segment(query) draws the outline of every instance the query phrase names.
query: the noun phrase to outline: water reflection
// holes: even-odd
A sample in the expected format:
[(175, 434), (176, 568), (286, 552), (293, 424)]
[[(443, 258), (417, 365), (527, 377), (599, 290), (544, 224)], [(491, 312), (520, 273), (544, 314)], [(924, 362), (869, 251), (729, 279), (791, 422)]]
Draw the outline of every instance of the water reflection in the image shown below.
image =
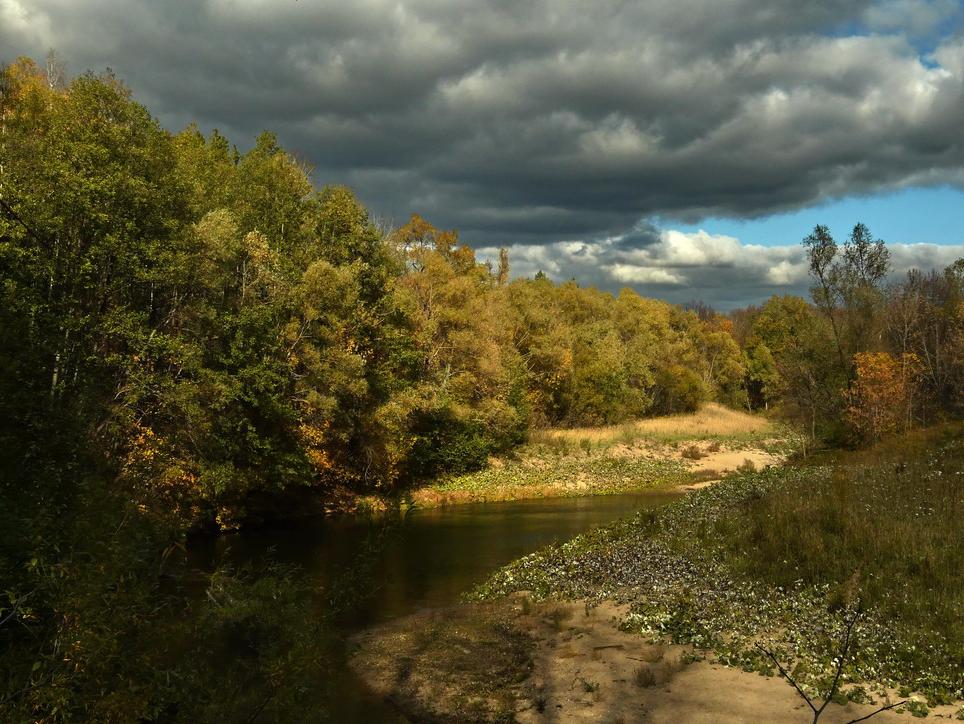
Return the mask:
[[(413, 511), (399, 532), (377, 553), (373, 573), (377, 589), (374, 597), (360, 605), (346, 625), (345, 631), (408, 614), (426, 607), (444, 606), (458, 601), (460, 595), (505, 563), (555, 542), (561, 542), (594, 527), (673, 500), (679, 494), (648, 492), (614, 496), (565, 498), (464, 505)], [(240, 562), (269, 557), (276, 562), (296, 564), (321, 585), (357, 562), (357, 553), (373, 530), (370, 523), (356, 519), (327, 520), (317, 519), (227, 536), (214, 541), (210, 555)], [(345, 670), (337, 689), (342, 692), (332, 719), (339, 722), (403, 722), (399, 715), (367, 693), (363, 685)]]

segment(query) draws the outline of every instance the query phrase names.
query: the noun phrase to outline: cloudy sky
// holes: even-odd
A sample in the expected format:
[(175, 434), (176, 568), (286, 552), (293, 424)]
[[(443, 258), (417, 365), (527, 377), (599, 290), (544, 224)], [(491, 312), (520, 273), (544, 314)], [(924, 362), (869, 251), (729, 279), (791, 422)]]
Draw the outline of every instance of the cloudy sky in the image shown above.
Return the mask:
[(516, 274), (539, 271), (614, 290), (624, 286), (678, 302), (701, 299), (724, 309), (807, 287), (799, 241), (817, 223), (827, 223), (841, 239), (858, 220), (891, 245), (896, 269), (943, 266), (964, 253), (964, 18), (958, 0), (351, 0), (0, 0), (0, 63), (25, 53), (39, 59), (53, 46), (74, 73), (111, 66), (165, 125), (175, 131), (194, 119), (206, 130), (217, 127), (243, 147), (262, 129), (276, 130), (284, 145), (314, 165), (316, 183), (347, 183), (384, 220), (402, 224), (414, 210), (443, 227), (454, 227), (484, 255), (507, 244)]

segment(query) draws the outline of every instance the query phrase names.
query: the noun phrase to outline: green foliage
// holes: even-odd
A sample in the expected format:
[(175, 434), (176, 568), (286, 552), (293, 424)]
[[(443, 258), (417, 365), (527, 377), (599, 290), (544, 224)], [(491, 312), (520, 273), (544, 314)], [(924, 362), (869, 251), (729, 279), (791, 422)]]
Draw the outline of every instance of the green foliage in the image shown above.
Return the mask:
[(508, 287), (513, 339), (526, 368), (528, 392), (533, 420), (536, 424), (569, 426), (611, 424), (645, 415), (695, 410), (701, 402), (714, 398), (733, 403), (738, 397), (743, 375), (743, 363), (740, 351), (729, 331), (716, 318), (707, 322), (660, 301), (644, 299), (625, 288), (615, 300), (598, 290), (582, 288), (572, 282), (557, 287), (545, 279), (515, 281)]
[[(835, 351), (877, 339), (885, 249), (859, 227), (837, 261), (835, 244), (824, 244), (819, 267), (827, 290), (815, 309), (798, 299), (771, 300), (752, 323), (752, 342), (739, 349), (730, 319), (687, 311), (622, 290), (618, 296), (545, 278), (508, 282), (508, 257), (501, 254), (498, 270), (480, 262), (454, 231), (439, 230), (417, 216), (392, 234), (383, 233), (347, 187), (316, 187), (308, 169), (266, 132), (244, 153), (216, 131), (206, 138), (194, 126), (172, 136), (109, 74), (51, 83), (33, 62), (23, 58), (0, 72), (0, 481), (0, 575), (5, 584), (2, 624), (5, 706), (19, 718), (153, 719), (189, 711), (208, 719), (217, 703), (186, 684), (203, 680), (206, 672), (191, 669), (182, 683), (147, 679), (135, 672), (175, 672), (158, 649), (136, 639), (162, 600), (160, 571), (192, 530), (234, 528), (265, 514), (278, 500), (334, 497), (335, 491), (386, 492), (424, 477), (482, 475), (489, 456), (521, 444), (531, 426), (612, 424), (649, 414), (692, 410), (711, 398), (732, 405), (778, 402), (812, 426), (838, 415), (850, 372), (833, 361)], [(249, 710), (248, 680), (277, 678), (295, 691), (316, 664), (296, 637), (278, 629), (268, 602), (291, 582), (273, 574), (261, 580), (215, 577), (205, 626), (255, 641), (256, 661), (237, 672), (238, 707)], [(920, 313), (888, 336), (928, 362), (925, 400), (961, 399), (961, 277), (956, 266), (939, 278), (911, 279), (891, 303)], [(678, 470), (590, 470), (606, 486), (618, 488), (629, 479), (673, 478)], [(277, 692), (264, 710), (283, 706)]]
[(741, 325), (740, 341), (746, 356), (746, 389), (751, 407), (778, 406), (782, 412), (809, 428), (811, 437), (842, 441), (852, 438), (842, 418), (860, 416), (864, 411), (853, 406), (851, 392), (859, 372), (856, 360), (870, 358), (866, 355), (888, 354), (899, 360), (915, 360), (914, 373), (905, 380), (902, 426), (960, 413), (964, 377), (961, 362), (964, 357), (964, 262), (959, 261), (940, 272), (911, 271), (903, 282), (884, 285), (889, 268), (889, 251), (882, 240), (874, 240), (866, 226), (857, 223), (841, 248), (824, 226), (818, 226), (803, 241), (813, 285), (811, 292), (813, 306), (797, 297), (773, 297), (761, 308), (742, 309), (730, 316)]

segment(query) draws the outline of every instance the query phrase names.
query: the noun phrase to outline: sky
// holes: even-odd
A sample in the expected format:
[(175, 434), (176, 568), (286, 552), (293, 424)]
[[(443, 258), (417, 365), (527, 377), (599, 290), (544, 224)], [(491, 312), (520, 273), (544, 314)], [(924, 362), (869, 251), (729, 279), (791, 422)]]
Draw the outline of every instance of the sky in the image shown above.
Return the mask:
[(54, 47), (72, 74), (111, 67), (165, 126), (176, 131), (195, 120), (206, 132), (217, 127), (243, 149), (265, 128), (276, 132), (284, 146), (313, 165), (315, 184), (347, 183), (382, 223), (400, 225), (415, 211), (442, 228), (456, 228), (484, 259), (507, 245), (514, 275), (546, 274), (615, 291), (624, 286), (677, 303), (700, 300), (725, 310), (784, 293), (806, 294), (808, 284), (800, 240), (818, 223), (828, 225), (841, 242), (860, 220), (891, 248), (894, 273), (943, 267), (964, 254), (964, 13), (959, 0), (527, 0), (0, 0), (0, 63), (25, 54), (41, 60)]

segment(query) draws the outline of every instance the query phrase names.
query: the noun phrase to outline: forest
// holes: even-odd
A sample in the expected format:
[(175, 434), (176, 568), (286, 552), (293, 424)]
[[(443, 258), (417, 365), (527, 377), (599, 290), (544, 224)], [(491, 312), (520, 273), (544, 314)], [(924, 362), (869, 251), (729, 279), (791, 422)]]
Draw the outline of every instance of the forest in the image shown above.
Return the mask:
[(215, 673), (197, 663), (223, 645), (221, 637), (270, 630), (274, 648), (236, 673), (235, 691), (256, 679), (297, 700), (301, 679), (321, 665), (306, 642), (305, 594), (283, 569), (254, 579), (229, 568), (211, 573), (203, 609), (147, 638), (141, 631), (161, 610), (182, 611), (181, 589), (194, 585), (174, 562), (193, 536), (238, 529), (302, 509), (333, 510), (356, 495), (395, 496), (439, 476), (475, 471), (524, 442), (535, 429), (601, 425), (695, 410), (708, 401), (779, 417), (805, 431), (812, 445), (862, 446), (898, 432), (959, 416), (964, 409), (964, 264), (892, 278), (886, 245), (859, 222), (840, 244), (820, 225), (803, 241), (813, 284), (811, 300), (787, 295), (725, 314), (698, 303), (679, 307), (623, 289), (616, 295), (547, 277), (511, 278), (509, 254), (481, 262), (455, 231), (437, 228), (416, 214), (397, 227), (372, 217), (350, 190), (317, 178), (269, 132), (241, 151), (217, 131), (166, 131), (113, 74), (87, 74), (68, 82), (21, 58), (0, 74), (0, 531), (0, 717), (7, 721), (211, 720), (212, 712), (259, 703), (221, 699)]

